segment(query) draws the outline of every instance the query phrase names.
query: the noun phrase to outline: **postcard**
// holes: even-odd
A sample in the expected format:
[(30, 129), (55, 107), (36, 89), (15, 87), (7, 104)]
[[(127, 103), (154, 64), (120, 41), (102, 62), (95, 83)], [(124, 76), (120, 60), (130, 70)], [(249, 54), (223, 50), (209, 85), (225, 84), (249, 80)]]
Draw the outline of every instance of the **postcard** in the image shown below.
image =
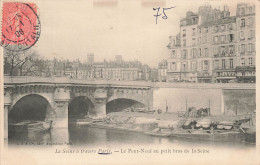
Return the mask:
[(259, 165), (259, 104), (257, 72), (259, 44), (259, 1), (225, 0), (85, 0), (2, 0), (0, 4), (1, 33), (0, 48), (1, 120), (1, 164), (6, 165), (33, 165), (132, 164), (157, 164), (244, 165)]

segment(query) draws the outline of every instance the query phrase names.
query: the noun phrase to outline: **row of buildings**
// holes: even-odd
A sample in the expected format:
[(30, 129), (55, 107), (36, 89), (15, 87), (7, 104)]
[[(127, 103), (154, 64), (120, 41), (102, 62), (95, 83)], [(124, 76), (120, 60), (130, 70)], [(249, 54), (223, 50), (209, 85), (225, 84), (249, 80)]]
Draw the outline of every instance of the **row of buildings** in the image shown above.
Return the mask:
[[(83, 79), (94, 79), (115, 80), (128, 80), (132, 81), (141, 80), (150, 80), (150, 74), (151, 70), (149, 66), (143, 64), (139, 61), (125, 61), (123, 60), (121, 55), (117, 55), (115, 59), (116, 60), (110, 61), (105, 60), (102, 62), (94, 62), (94, 55), (92, 54), (88, 54), (87, 59), (88, 59), (86, 63), (81, 63), (80, 61), (76, 61), (70, 62), (65, 64), (65, 70), (63, 71), (59, 70), (60, 73), (57, 74), (57, 72), (53, 73), (53, 74), (61, 76), (63, 75), (68, 76), (72, 78)], [(50, 68), (55, 68), (55, 65), (59, 65), (57, 61), (54, 61), (49, 64), (51, 64)], [(49, 75), (52, 76), (54, 75)]]
[(197, 13), (189, 11), (186, 13), (186, 17), (180, 20), (180, 32), (175, 36), (169, 36), (170, 42), (168, 46), (167, 46), (170, 52), (169, 58), (159, 63), (158, 67), (159, 81), (177, 82), (181, 81), (190, 82), (204, 82), (208, 83), (215, 82), (219, 83), (236, 82), (255, 82), (255, 61), (256, 55), (255, 22), (255, 5), (243, 3), (237, 5), (235, 16), (231, 16), (228, 7), (225, 5), (223, 10), (217, 9), (213, 9), (210, 5), (200, 6)]
[(87, 62), (81, 62), (78, 60), (71, 61), (67, 60), (59, 60), (55, 58), (52, 60), (45, 60), (37, 58), (31, 60), (27, 60), (22, 66), (16, 65), (19, 67), (11, 67), (14, 65), (10, 65), (14, 59), (5, 57), (5, 74), (15, 76), (36, 76), (51, 77), (55, 76), (62, 77), (68, 77), (78, 79), (86, 79), (93, 80), (97, 79), (110, 80), (125, 80), (132, 81), (143, 80), (147, 81), (150, 80), (157, 79), (157, 75), (152, 74), (153, 70), (147, 65), (142, 64), (141, 62), (136, 60), (134, 61), (124, 61), (121, 55), (116, 56), (115, 60), (109, 61), (105, 60), (102, 62), (94, 62), (94, 54), (87, 54)]

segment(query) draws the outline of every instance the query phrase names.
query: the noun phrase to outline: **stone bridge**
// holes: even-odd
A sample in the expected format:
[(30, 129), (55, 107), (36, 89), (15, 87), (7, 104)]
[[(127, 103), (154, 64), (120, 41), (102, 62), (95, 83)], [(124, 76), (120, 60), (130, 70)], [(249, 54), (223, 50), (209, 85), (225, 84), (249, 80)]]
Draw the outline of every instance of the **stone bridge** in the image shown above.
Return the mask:
[(153, 88), (146, 82), (109, 81), (103, 80), (93, 81), (95, 80), (80, 80), (63, 77), (54, 77), (50, 78), (44, 77), (5, 77), (4, 82), (4, 98), (5, 122), (6, 128), (8, 124), (8, 120), (54, 120), (56, 128), (68, 127), (68, 120), (69, 116), (80, 116), (82, 117), (86, 115), (93, 116), (102, 116), (113, 111), (119, 111), (131, 107), (144, 107), (151, 110), (153, 106)]
[[(68, 128), (68, 118), (90, 116), (103, 116), (110, 112), (119, 111), (131, 107), (144, 107), (148, 109), (153, 109), (153, 102), (155, 95), (158, 97), (163, 97), (155, 94), (158, 90), (166, 89), (167, 93), (174, 92), (169, 95), (174, 95), (177, 91), (181, 91), (182, 95), (185, 95), (191, 91), (199, 92), (203, 90), (207, 93), (219, 93), (218, 98), (212, 98), (218, 100), (222, 100), (222, 102), (218, 104), (217, 109), (222, 109), (221, 112), (224, 112), (223, 92), (229, 90), (255, 90), (255, 84), (217, 84), (183, 83), (169, 83), (134, 81), (81, 80), (62, 77), (6, 77), (4, 79), (4, 92), (5, 136), (7, 139), (8, 127), (8, 120), (13, 120), (17, 121), (22, 120), (51, 120), (55, 121), (55, 128)], [(185, 102), (185, 101), (178, 99), (179, 95), (175, 95), (175, 101), (181, 102)], [(205, 95), (205, 97), (210, 97), (210, 94), (209, 95)]]

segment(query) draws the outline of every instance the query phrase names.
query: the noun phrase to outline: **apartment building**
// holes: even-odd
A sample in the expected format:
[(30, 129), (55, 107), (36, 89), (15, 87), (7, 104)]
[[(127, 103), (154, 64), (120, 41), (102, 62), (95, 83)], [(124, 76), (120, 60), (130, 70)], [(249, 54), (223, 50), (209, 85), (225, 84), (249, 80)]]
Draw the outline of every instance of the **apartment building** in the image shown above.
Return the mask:
[(255, 82), (255, 8), (254, 4), (237, 4), (237, 12), (235, 16), (231, 16), (227, 5), (223, 10), (215, 9), (208, 5), (199, 7), (198, 13), (188, 11), (185, 18), (181, 19), (180, 24), (180, 32), (175, 36), (171, 36), (168, 48), (170, 51), (170, 56), (168, 60), (167, 77), (167, 81), (203, 82), (208, 83), (217, 82), (217, 83), (240, 82)]
[(251, 4), (239, 4), (237, 7), (236, 17), (237, 19), (236, 23), (237, 27), (237, 32), (238, 40), (237, 44), (238, 58), (236, 70), (236, 77), (239, 83), (240, 82), (255, 82), (255, 63), (256, 53), (255, 26), (255, 5)]

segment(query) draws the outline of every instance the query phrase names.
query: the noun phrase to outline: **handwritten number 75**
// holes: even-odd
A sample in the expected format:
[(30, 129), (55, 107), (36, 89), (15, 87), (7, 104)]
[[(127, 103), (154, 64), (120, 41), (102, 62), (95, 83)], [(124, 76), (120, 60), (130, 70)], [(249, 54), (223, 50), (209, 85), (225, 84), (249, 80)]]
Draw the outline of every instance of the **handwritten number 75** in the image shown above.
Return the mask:
[[(156, 8), (153, 8), (154, 11), (158, 10), (157, 11), (156, 15), (154, 15), (156, 18), (156, 25), (157, 23), (158, 17), (162, 15), (160, 13), (159, 15), (160, 9), (160, 7)], [(169, 8), (163, 8), (163, 14), (162, 18), (165, 19), (167, 19), (168, 18), (165, 12), (165, 11), (176, 7), (171, 7)]]

